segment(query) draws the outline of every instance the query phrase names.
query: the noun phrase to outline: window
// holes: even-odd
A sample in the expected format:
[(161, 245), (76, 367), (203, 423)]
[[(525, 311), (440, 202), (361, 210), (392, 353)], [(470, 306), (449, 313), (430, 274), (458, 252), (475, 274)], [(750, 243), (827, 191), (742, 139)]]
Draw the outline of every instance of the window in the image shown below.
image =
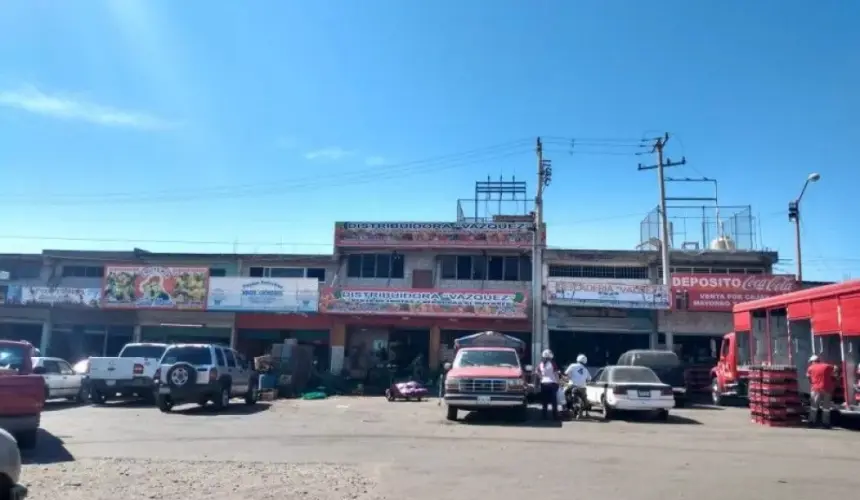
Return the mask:
[(250, 369), (249, 363), (248, 362), (241, 353), (240, 353), (233, 351), (233, 355), (234, 355), (237, 366), (238, 366), (243, 369)]
[(100, 278), (104, 276), (104, 266), (63, 266), (62, 271), (62, 277), (73, 277)]
[[(672, 274), (678, 273), (676, 274), (764, 274), (767, 272), (765, 268), (761, 267), (753, 267), (745, 268), (741, 267), (737, 268), (713, 267), (676, 267), (674, 266), (670, 268)], [(662, 267), (658, 265), (657, 272), (658, 275), (662, 275)]]
[(400, 279), (404, 278), (405, 269), (404, 262), (404, 255), (396, 254), (357, 254), (349, 255), (347, 261), (347, 276), (350, 278), (387, 278)]
[(606, 381), (606, 370), (602, 368), (596, 372), (594, 378), (593, 376), (593, 381), (596, 383), (602, 383)]
[(226, 269), (220, 268), (210, 268), (209, 272), (209, 276), (212, 277), (226, 277), (227, 273), (226, 274)]
[(470, 280), (481, 281), (485, 280), (504, 281), (531, 281), (532, 277), (531, 268), (531, 258), (527, 256), (459, 256), (445, 255), (440, 258), (442, 279)]
[[(213, 364), (210, 351), (208, 347), (188, 346), (178, 346), (167, 349), (160, 364), (167, 365), (172, 365), (177, 363), (184, 362), (197, 366)], [(223, 366), (223, 358), (222, 363)]]
[(225, 366), (225, 359), (223, 351), (219, 348), (215, 348), (214, 350), (216, 355), (217, 363), (218, 366)]
[(326, 272), (325, 268), (307, 268), (306, 273), (306, 278), (314, 278), (321, 282), (325, 282)]
[(549, 266), (549, 277), (589, 278), (620, 279), (649, 279), (649, 271), (648, 267), (608, 266), (592, 266), (574, 265), (554, 264)]
[(228, 367), (236, 367), (236, 362), (234, 357), (232, 351), (228, 350), (224, 350), (224, 354), (226, 358), (226, 363)]
[(72, 375), (75, 373), (67, 362), (63, 361), (57, 361), (58, 367), (59, 367), (59, 371), (61, 375)]
[(43, 367), (46, 374), (60, 374), (60, 367), (58, 362), (53, 360), (43, 360)]
[(321, 281), (325, 281), (325, 268), (285, 267), (263, 267), (259, 266), (249, 268), (249, 277), (262, 278), (315, 278)]
[(162, 345), (140, 344), (132, 344), (124, 347), (118, 357), (127, 358), (133, 358), (137, 357), (141, 358), (160, 359), (166, 350), (166, 347)]

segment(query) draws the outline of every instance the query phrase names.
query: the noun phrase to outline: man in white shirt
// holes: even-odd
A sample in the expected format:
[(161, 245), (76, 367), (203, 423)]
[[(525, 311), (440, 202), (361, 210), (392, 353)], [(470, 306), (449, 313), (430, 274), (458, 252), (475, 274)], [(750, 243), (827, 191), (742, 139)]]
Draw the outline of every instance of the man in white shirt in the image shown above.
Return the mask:
[[(590, 373), (586, 366), (588, 361), (585, 355), (581, 354), (576, 357), (576, 362), (569, 365), (565, 372), (565, 374), (570, 381), (570, 385), (566, 390), (572, 391), (580, 397), (583, 403), (587, 403), (586, 386), (591, 379)], [(587, 416), (587, 405), (582, 410)]]
[(543, 351), (541, 361), (537, 369), (540, 377), (542, 410), (542, 416), (546, 420), (548, 408), (551, 406), (552, 410), (553, 419), (558, 420), (558, 396), (559, 382), (557, 368), (553, 360), (553, 353), (548, 349)]

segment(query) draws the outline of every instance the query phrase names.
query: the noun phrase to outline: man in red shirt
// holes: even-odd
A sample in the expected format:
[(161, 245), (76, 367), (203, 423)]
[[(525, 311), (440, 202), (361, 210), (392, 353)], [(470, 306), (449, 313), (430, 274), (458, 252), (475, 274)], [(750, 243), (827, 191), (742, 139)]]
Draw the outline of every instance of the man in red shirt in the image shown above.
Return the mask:
[(833, 365), (822, 362), (818, 356), (814, 355), (809, 359), (809, 366), (807, 372), (807, 376), (810, 382), (811, 390), (811, 397), (809, 415), (809, 426), (814, 427), (817, 423), (819, 410), (820, 409), (822, 425), (826, 428), (830, 428), (830, 407), (835, 386), (835, 371)]

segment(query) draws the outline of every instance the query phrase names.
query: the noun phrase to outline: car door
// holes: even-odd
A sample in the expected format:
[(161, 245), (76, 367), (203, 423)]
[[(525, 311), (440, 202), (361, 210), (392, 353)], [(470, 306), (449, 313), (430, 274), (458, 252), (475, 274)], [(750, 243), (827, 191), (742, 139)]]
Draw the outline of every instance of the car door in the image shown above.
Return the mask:
[(50, 398), (65, 397), (67, 394), (63, 377), (60, 372), (60, 368), (57, 360), (51, 359), (42, 359), (42, 366), (46, 372), (42, 375), (48, 387)]
[(254, 371), (250, 363), (241, 353), (234, 351), (234, 355), (236, 359), (237, 366), (242, 367), (247, 378), (248, 389), (250, 389), (253, 382)]
[(80, 392), (83, 376), (75, 372), (69, 363), (63, 360), (59, 360), (57, 361), (59, 368), (60, 374), (63, 378), (64, 391), (65, 395), (70, 397), (76, 395)]
[(591, 381), (586, 385), (586, 393), (588, 401), (593, 404), (599, 404), (604, 391), (606, 376), (606, 369), (600, 369), (595, 374)]
[(232, 377), (233, 384), (232, 385), (234, 394), (237, 395), (247, 393), (248, 378), (243, 368), (237, 362), (234, 352), (230, 349), (224, 349), (225, 356), (227, 365)]

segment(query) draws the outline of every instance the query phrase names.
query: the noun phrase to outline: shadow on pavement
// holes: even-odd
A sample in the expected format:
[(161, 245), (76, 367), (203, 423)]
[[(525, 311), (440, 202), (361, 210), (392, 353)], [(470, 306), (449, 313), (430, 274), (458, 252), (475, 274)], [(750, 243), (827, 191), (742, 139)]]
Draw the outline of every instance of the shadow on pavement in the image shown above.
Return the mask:
[(553, 420), (551, 417), (547, 419), (543, 419), (541, 409), (529, 407), (527, 411), (527, 419), (523, 421), (514, 420), (510, 415), (503, 412), (470, 412), (460, 419), (461, 423), (472, 425), (502, 425), (520, 427), (533, 427), (544, 428), (561, 427), (565, 416), (560, 411), (559, 420)]
[(725, 409), (723, 407), (715, 406), (709, 404), (703, 403), (691, 402), (679, 408), (676, 407), (676, 409), (686, 409), (712, 411), (721, 411)]
[(74, 402), (62, 400), (49, 400), (45, 405), (42, 412), (50, 412), (71, 409), (81, 407), (86, 405), (83, 403)]
[(186, 408), (174, 409), (172, 413), (179, 415), (190, 416), (205, 416), (207, 417), (225, 415), (251, 415), (267, 411), (271, 405), (270, 403), (258, 403), (251, 405), (237, 403), (229, 405), (225, 410), (216, 411), (211, 403), (203, 407), (195, 405)]
[(652, 414), (641, 412), (631, 412), (626, 414), (622, 413), (618, 413), (614, 418), (616, 420), (620, 420), (633, 423), (655, 424), (664, 425), (668, 424), (683, 425), (704, 425), (697, 420), (672, 413), (670, 413), (667, 421), (660, 421)]
[(22, 450), (21, 454), (23, 464), (30, 465), (40, 465), (67, 462), (76, 460), (66, 448), (62, 439), (43, 429), (39, 429), (36, 447), (28, 450)]

